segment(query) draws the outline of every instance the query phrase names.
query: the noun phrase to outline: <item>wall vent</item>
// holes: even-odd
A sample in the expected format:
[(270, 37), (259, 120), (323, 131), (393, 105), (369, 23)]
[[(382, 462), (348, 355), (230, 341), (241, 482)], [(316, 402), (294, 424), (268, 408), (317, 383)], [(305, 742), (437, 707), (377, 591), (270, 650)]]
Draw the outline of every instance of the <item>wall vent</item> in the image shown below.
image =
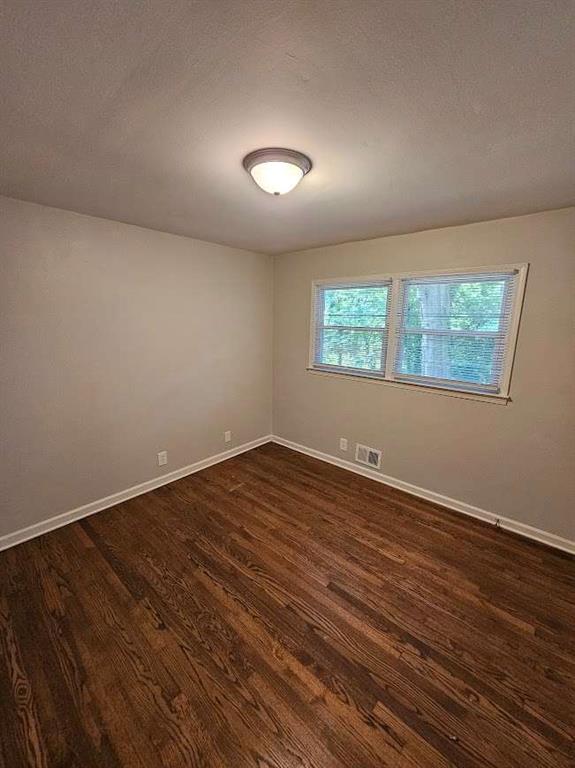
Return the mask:
[(379, 469), (381, 465), (381, 451), (369, 447), (361, 444), (356, 444), (355, 460), (360, 463), (367, 465), (373, 468)]

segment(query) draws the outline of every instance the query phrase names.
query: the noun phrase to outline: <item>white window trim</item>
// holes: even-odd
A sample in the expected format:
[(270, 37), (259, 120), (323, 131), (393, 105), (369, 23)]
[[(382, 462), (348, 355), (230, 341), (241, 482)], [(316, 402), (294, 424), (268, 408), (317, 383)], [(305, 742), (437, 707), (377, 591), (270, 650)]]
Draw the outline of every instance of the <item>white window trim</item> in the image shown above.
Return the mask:
[[(319, 279), (312, 281), (311, 294), (309, 353), (307, 370), (312, 373), (327, 376), (343, 377), (364, 382), (390, 384), (396, 387), (468, 399), (504, 404), (510, 400), (510, 386), (529, 265), (528, 262), (502, 265), (474, 267), (467, 267), (411, 272), (367, 275)], [(454, 387), (424, 383), (407, 382), (394, 377), (393, 368), (397, 346), (397, 325), (395, 321), (401, 286), (401, 280), (428, 276), (477, 274), (488, 273), (508, 273), (516, 270), (517, 276), (516, 296), (510, 321), (500, 388), (498, 393), (480, 392), (472, 388)], [(352, 284), (368, 284), (380, 281), (391, 281), (389, 315), (390, 321), (388, 329), (385, 374), (371, 374), (367, 371), (316, 365), (315, 360), (316, 320), (315, 313), (315, 302), (317, 290), (322, 287)]]

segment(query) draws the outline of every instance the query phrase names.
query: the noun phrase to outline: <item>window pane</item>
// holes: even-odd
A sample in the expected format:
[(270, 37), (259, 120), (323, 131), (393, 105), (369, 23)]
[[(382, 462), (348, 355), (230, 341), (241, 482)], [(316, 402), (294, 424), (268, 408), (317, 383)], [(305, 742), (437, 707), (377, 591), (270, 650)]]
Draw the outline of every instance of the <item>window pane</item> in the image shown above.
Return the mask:
[[(500, 271), (432, 273), (374, 279), (363, 278), (333, 284), (321, 283), (314, 287), (312, 365), (347, 372), (370, 372), (374, 376), (451, 389), (507, 395), (509, 376), (509, 353), (510, 333), (516, 334), (512, 322), (517, 304), (517, 287), (523, 287), (523, 271), (510, 266)], [(388, 333), (393, 341), (393, 361), (390, 356)], [(397, 288), (397, 305), (392, 299)]]
[(455, 336), (420, 333), (405, 333), (401, 339), (397, 367), (398, 374), (410, 374), (415, 376), (430, 377), (449, 380), (466, 381), (482, 384), (494, 384), (497, 377), (495, 349), (496, 341), (493, 337)]
[(343, 330), (325, 329), (321, 335), (320, 354), (317, 362), (326, 365), (342, 366), (366, 370), (378, 371), (382, 369), (382, 362), (384, 339), (385, 333), (377, 331)]
[(358, 287), (330, 288), (323, 290), (323, 324), (327, 326), (349, 326), (382, 328), (386, 326), (388, 291), (388, 286), (374, 285), (376, 286)]
[(403, 327), (412, 328), (446, 330), (499, 331), (506, 284), (506, 279), (481, 280), (475, 281), (470, 278), (469, 282), (443, 283), (437, 282), (408, 285), (406, 291), (406, 317)]

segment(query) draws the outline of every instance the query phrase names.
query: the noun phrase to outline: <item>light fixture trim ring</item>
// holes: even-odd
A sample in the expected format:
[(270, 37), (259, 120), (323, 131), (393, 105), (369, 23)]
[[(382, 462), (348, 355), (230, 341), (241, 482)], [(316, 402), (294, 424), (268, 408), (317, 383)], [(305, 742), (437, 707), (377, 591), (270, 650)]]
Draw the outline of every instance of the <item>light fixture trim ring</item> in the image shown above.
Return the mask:
[(255, 150), (246, 155), (243, 160), (243, 166), (246, 171), (251, 174), (252, 169), (257, 165), (267, 162), (284, 162), (293, 164), (300, 168), (304, 176), (312, 169), (312, 163), (309, 157), (298, 151), (284, 148), (270, 147)]

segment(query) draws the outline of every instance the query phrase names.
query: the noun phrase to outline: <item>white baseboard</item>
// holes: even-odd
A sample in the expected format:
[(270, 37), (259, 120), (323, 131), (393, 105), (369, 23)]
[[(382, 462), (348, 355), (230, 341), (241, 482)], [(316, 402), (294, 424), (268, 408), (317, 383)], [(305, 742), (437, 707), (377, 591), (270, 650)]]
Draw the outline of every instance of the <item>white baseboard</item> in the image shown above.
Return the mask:
[(464, 514), (480, 519), (526, 537), (575, 555), (575, 542), (485, 510), (466, 503), (358, 465), (346, 460), (319, 451), (274, 435), (267, 435), (166, 474), (19, 530), (0, 537), (0, 551), (8, 548), (145, 493), (269, 442), (274, 442), (278, 444), (390, 486)]
[(569, 553), (575, 554), (575, 542), (511, 519), (435, 492), (378, 472), (369, 468), (360, 466), (350, 461), (339, 458), (274, 435), (270, 441), (326, 462), (429, 501), (439, 504), (450, 509), (485, 521), (521, 535)]
[(176, 470), (74, 509), (6, 535), (0, 537), (0, 551), (8, 548), (48, 532), (132, 498), (148, 492), (191, 474), (250, 450), (272, 440), (272, 435), (267, 435)]

